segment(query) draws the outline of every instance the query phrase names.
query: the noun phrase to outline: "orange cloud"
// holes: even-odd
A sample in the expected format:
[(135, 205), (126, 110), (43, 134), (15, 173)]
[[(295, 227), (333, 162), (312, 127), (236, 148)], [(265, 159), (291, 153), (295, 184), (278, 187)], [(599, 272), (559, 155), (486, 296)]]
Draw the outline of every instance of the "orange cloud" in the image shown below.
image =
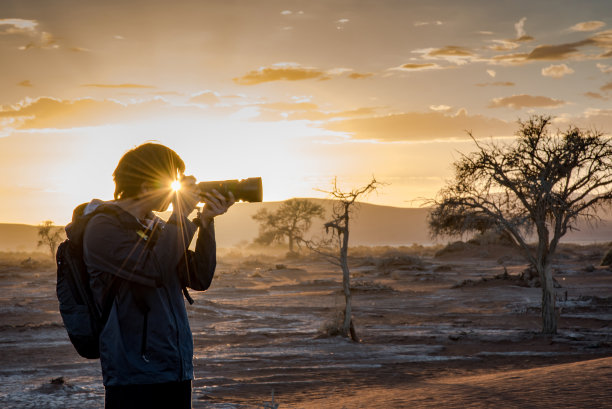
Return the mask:
[(466, 130), (472, 131), (476, 136), (483, 137), (503, 135), (512, 135), (515, 125), (501, 120), (477, 115), (467, 115), (464, 110), (455, 115), (451, 115), (438, 112), (416, 113), (417, 112), (335, 121), (326, 124), (325, 128), (334, 131), (350, 133), (353, 139), (375, 140), (388, 142), (397, 141), (420, 141), (436, 139), (462, 138), (466, 137)]
[(64, 100), (48, 97), (40, 97), (35, 99), (27, 98), (19, 103), (11, 106), (4, 106), (0, 111), (0, 123), (10, 123), (12, 128), (27, 129), (42, 129), (46, 128), (63, 129), (68, 129), (76, 127), (105, 125), (151, 118), (152, 116), (171, 115), (179, 110), (183, 112), (195, 112), (202, 113), (201, 109), (186, 107), (175, 107), (160, 99), (130, 104), (125, 104), (112, 100), (98, 100), (91, 98), (86, 98), (71, 100)]
[(587, 92), (583, 94), (590, 98), (603, 100), (607, 100), (609, 98), (607, 98), (602, 95), (598, 93), (592, 92)]
[(463, 57), (474, 56), (474, 53), (468, 49), (464, 47), (456, 46), (446, 46), (446, 47), (434, 49), (429, 52), (425, 55), (434, 57), (437, 56), (442, 56)]
[(351, 73), (347, 76), (351, 79), (362, 79), (371, 77), (375, 74), (371, 73), (358, 73), (354, 72), (352, 73)]
[(294, 65), (289, 65), (283, 64), (269, 67), (263, 67), (257, 70), (250, 71), (242, 77), (234, 78), (233, 81), (238, 84), (243, 85), (254, 85), (267, 82), (286, 80), (287, 81), (295, 81), (311, 79), (327, 79), (326, 72), (314, 68), (302, 67)]
[(599, 89), (605, 92), (610, 91), (612, 91), (612, 82), (608, 82)]
[(505, 82), (499, 81), (498, 82), (482, 83), (478, 83), (474, 85), (481, 87), (490, 86), (513, 86), (517, 85), (513, 82)]
[(568, 29), (571, 31), (577, 31), (581, 32), (590, 31), (594, 31), (605, 26), (605, 22), (601, 21), (588, 21), (584, 22), (578, 23)]
[(30, 80), (26, 80), (22, 81), (17, 84), (18, 86), (27, 87), (31, 87), (33, 86)]
[(443, 68), (439, 65), (435, 63), (407, 63), (397, 67), (391, 69), (393, 70), (397, 70), (416, 71), (436, 69), (439, 69)]
[(488, 108), (495, 108), (506, 107), (514, 109), (541, 107), (557, 107), (565, 104), (566, 102), (543, 96), (534, 96), (523, 94), (507, 97), (496, 98), (491, 101)]

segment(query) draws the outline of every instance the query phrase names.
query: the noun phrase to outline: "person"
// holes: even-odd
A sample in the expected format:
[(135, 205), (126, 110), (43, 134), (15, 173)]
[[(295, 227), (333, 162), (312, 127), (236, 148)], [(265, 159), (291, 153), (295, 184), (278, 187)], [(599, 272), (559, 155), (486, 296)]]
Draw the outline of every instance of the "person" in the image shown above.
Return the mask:
[[(213, 218), (226, 212), (234, 202), (233, 195), (227, 198), (215, 191), (200, 199), (193, 176), (184, 176), (185, 163), (173, 150), (160, 144), (146, 143), (129, 151), (121, 158), (113, 175), (115, 185), (114, 200), (106, 202), (95, 200), (88, 204), (84, 212), (96, 211), (86, 225), (83, 240), (83, 258), (90, 276), (90, 285), (99, 312), (108, 316), (100, 336), (100, 356), (105, 392), (105, 408), (190, 408), (193, 374), (193, 341), (183, 297), (191, 301), (186, 287), (203, 292), (210, 286), (216, 265), (216, 249)], [(153, 211), (166, 211), (171, 203), (172, 213), (166, 223), (154, 215)], [(193, 221), (187, 219), (201, 200), (205, 205)], [(188, 249), (197, 229), (199, 230), (194, 251)], [(176, 192), (171, 187), (171, 182), (179, 180), (182, 188)]]

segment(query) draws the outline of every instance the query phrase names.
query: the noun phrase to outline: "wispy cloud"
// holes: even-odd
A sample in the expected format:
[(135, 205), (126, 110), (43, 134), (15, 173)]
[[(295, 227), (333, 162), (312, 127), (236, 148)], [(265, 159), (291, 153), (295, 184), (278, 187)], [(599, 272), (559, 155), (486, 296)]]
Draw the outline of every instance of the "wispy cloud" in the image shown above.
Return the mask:
[(466, 47), (453, 45), (449, 45), (441, 48), (431, 48), (412, 50), (413, 53), (421, 54), (421, 58), (425, 60), (443, 60), (458, 65), (462, 65), (466, 63), (477, 59), (477, 55), (470, 49)]
[(439, 26), (443, 25), (443, 22), (439, 20), (435, 20), (437, 21), (417, 21), (412, 24), (416, 27), (420, 27), (432, 25)]
[(19, 46), (19, 50), (25, 51), (33, 49), (56, 49), (60, 47), (56, 39), (51, 33), (47, 32), (41, 32), (39, 37), (20, 47)]
[(435, 63), (407, 63), (400, 66), (391, 68), (388, 70), (407, 71), (417, 71), (430, 70), (441, 69), (445, 68)]
[(583, 94), (589, 98), (603, 100), (607, 100), (608, 98), (599, 93), (593, 92), (587, 92)]
[(498, 82), (478, 83), (474, 85), (481, 87), (494, 86), (496, 86), (509, 87), (517, 85), (513, 82), (507, 81), (496, 81)]
[(193, 95), (189, 100), (190, 103), (208, 105), (213, 105), (218, 103), (221, 101), (218, 94), (212, 91), (203, 91)]
[(33, 86), (30, 80), (26, 80), (22, 81), (17, 84), (18, 86), (27, 87), (31, 87)]
[(558, 79), (575, 72), (572, 68), (569, 67), (565, 64), (561, 64), (557, 65), (551, 65), (542, 69), (541, 72), (542, 75)]
[(568, 29), (571, 31), (585, 32), (598, 30), (606, 25), (606, 23), (602, 21), (598, 21), (597, 20), (593, 21), (589, 21), (583, 22), (578, 23)]
[(37, 20), (30, 20), (14, 18), (9, 18), (5, 19), (0, 19), (0, 35), (5, 34), (32, 34), (36, 33), (38, 24)]
[(601, 87), (600, 86), (600, 90), (605, 92), (610, 91), (612, 91), (612, 82), (609, 82), (607, 83)]
[(488, 107), (491, 108), (502, 108), (504, 107), (513, 109), (534, 108), (538, 107), (543, 108), (548, 108), (557, 107), (565, 104), (565, 102), (560, 100), (543, 96), (534, 96), (526, 94), (521, 94), (508, 97), (493, 98)]
[(371, 73), (361, 73), (353, 72), (349, 74), (348, 73), (348, 78), (353, 79), (363, 79), (371, 77), (375, 74)]
[(597, 66), (597, 68), (603, 73), (612, 73), (612, 66), (604, 64), (599, 63), (595, 65)]
[(477, 137), (500, 136), (507, 136), (513, 133), (515, 125), (501, 120), (477, 115), (468, 115), (465, 110), (460, 110), (455, 114), (449, 114), (444, 111), (422, 113), (414, 112), (350, 119), (330, 122), (325, 125), (326, 129), (350, 134), (353, 139), (368, 140), (375, 140), (385, 142), (410, 141), (422, 141), (454, 138), (459, 139), (466, 138), (466, 130), (472, 130)]
[(262, 67), (257, 70), (251, 71), (241, 77), (234, 78), (233, 81), (238, 84), (243, 85), (254, 85), (267, 82), (280, 81), (297, 81), (311, 79), (329, 79), (325, 71), (311, 67), (303, 67), (296, 64), (281, 63), (266, 67)]

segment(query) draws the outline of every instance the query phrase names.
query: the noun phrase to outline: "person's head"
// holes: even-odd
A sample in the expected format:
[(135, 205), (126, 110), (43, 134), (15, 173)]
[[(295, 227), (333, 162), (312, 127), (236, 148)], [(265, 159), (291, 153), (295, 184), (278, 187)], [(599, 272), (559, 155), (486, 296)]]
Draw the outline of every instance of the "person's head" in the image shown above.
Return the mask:
[(114, 199), (118, 200), (125, 199), (141, 199), (146, 198), (155, 202), (153, 207), (160, 210), (164, 210), (170, 202), (172, 191), (170, 187), (172, 182), (183, 175), (185, 168), (185, 164), (178, 154), (171, 149), (160, 144), (150, 143), (145, 143), (125, 153), (119, 162), (113, 174), (115, 185)]

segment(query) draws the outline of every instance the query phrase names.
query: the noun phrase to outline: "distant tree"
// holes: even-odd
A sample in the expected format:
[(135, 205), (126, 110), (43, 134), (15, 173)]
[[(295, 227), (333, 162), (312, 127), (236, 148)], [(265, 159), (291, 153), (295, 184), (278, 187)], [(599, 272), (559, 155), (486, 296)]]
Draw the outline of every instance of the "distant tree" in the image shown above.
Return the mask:
[(260, 209), (252, 218), (260, 223), (259, 235), (255, 240), (256, 243), (267, 244), (274, 242), (283, 243), (287, 238), (290, 252), (294, 252), (294, 246), (298, 238), (303, 238), (306, 233), (311, 227), (313, 217), (323, 218), (324, 214), (324, 210), (322, 206), (306, 199), (291, 199), (282, 203), (278, 209), (272, 212), (265, 209)]
[[(542, 290), (542, 333), (553, 334), (557, 332), (557, 321), (551, 262), (561, 238), (572, 229), (579, 218), (598, 219), (596, 210), (612, 200), (612, 139), (599, 132), (584, 130), (571, 126), (564, 132), (550, 133), (551, 118), (546, 116), (533, 116), (525, 121), (519, 121), (519, 129), (514, 142), (508, 144), (480, 143), (469, 133), (478, 150), (460, 158), (455, 164), (455, 178), (440, 191), (428, 218), (429, 226), (433, 235), (459, 235), (467, 232), (495, 228), (511, 237), (538, 273)], [(528, 234), (535, 230), (537, 241), (535, 247), (527, 244)]]
[(63, 239), (63, 233), (61, 228), (57, 226), (54, 226), (53, 222), (49, 220), (39, 223), (37, 234), (38, 232), (39, 240), (37, 246), (39, 247), (44, 246), (48, 248), (53, 259), (55, 257), (56, 249), (59, 244)]
[(350, 272), (348, 264), (349, 228), (349, 222), (357, 204), (357, 200), (378, 189), (382, 185), (373, 177), (368, 185), (345, 192), (338, 187), (336, 178), (334, 179), (332, 191), (322, 191), (329, 194), (334, 199), (331, 220), (324, 224), (326, 237), (319, 240), (301, 240), (308, 248), (316, 253), (325, 257), (328, 261), (342, 269), (343, 277), (343, 290), (345, 298), (345, 307), (343, 321), (340, 334), (346, 337), (350, 336), (355, 341), (359, 341), (352, 319), (352, 298), (350, 288)]

